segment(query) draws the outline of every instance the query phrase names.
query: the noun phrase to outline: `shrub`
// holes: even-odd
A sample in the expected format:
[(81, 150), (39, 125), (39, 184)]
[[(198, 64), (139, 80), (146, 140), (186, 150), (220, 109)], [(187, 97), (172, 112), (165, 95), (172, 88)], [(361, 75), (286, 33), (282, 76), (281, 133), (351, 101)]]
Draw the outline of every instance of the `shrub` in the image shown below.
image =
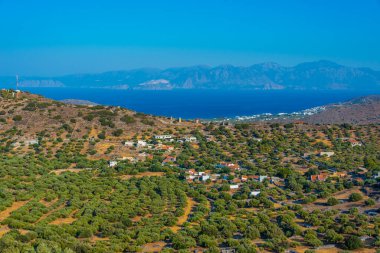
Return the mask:
[(118, 129), (114, 131), (113, 130), (112, 134), (117, 137), (122, 135), (123, 131), (122, 129)]
[(339, 202), (336, 198), (332, 197), (331, 197), (327, 200), (327, 204), (330, 206), (333, 206), (338, 204)]
[(14, 121), (21, 121), (22, 120), (22, 116), (20, 115), (15, 115), (13, 118)]
[(98, 134), (98, 138), (101, 139), (105, 139), (106, 137), (105, 133), (103, 130), (102, 132)]
[(121, 121), (128, 124), (134, 123), (136, 120), (132, 117), (128, 115), (124, 115), (124, 116), (120, 118)]
[(349, 201), (354, 202), (359, 201), (363, 199), (362, 195), (359, 193), (352, 193), (349, 197)]
[(359, 248), (363, 247), (363, 245), (359, 237), (355, 236), (351, 236), (347, 238), (346, 237), (345, 244), (346, 248), (350, 250), (358, 249)]
[(365, 203), (367, 206), (372, 206), (376, 204), (376, 202), (372, 199), (370, 198), (366, 200)]
[(143, 124), (153, 126), (154, 125), (154, 121), (150, 120), (144, 118), (144, 119), (141, 120), (141, 124), (142, 122)]

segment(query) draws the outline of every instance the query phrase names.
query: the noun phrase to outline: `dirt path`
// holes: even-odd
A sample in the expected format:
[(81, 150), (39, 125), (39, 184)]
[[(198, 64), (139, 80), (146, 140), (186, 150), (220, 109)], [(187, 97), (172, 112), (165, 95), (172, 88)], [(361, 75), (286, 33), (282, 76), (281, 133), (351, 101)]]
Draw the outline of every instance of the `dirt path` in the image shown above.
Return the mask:
[(35, 224), (43, 220), (53, 213), (61, 209), (66, 205), (64, 203), (62, 204), (56, 208), (49, 211), (45, 214), (42, 215), (35, 223)]
[(50, 207), (51, 206), (58, 201), (58, 198), (55, 199), (49, 202), (43, 199), (42, 199), (38, 202), (40, 203), (46, 206), (46, 207)]
[(79, 169), (70, 168), (66, 169), (60, 169), (51, 171), (50, 173), (55, 173), (53, 174), (59, 175), (65, 172), (69, 172), (78, 173), (82, 171), (90, 170), (92, 169)]
[(166, 243), (162, 241), (158, 241), (160, 242), (155, 242), (146, 244), (143, 246), (142, 247), (142, 252), (161, 252), (162, 250), (166, 245)]
[(164, 172), (142, 172), (144, 173), (140, 173), (135, 175), (122, 175), (118, 178), (125, 180), (127, 180), (134, 177), (137, 178), (141, 178), (145, 176), (152, 177), (150, 176), (155, 176), (160, 177), (164, 176)]
[(0, 222), (4, 220), (10, 216), (12, 212), (20, 208), (29, 202), (30, 201), (19, 201), (15, 202), (8, 208), (1, 212), (0, 213)]
[(193, 198), (189, 198), (188, 196), (187, 200), (187, 204), (184, 210), (184, 215), (183, 215), (179, 217), (176, 225), (169, 228), (174, 232), (176, 232), (180, 230), (182, 225), (187, 221), (192, 209), (195, 205), (196, 203)]
[(59, 218), (49, 223), (49, 224), (54, 225), (66, 224), (70, 224), (72, 223), (77, 219), (72, 216), (76, 214), (78, 210), (76, 210), (72, 212), (69, 216), (70, 217), (64, 218)]

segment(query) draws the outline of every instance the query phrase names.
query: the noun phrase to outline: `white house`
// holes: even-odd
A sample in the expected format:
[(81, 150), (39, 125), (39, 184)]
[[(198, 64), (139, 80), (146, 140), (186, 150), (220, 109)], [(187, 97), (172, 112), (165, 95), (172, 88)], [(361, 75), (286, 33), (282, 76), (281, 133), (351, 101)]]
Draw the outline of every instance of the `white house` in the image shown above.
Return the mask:
[(132, 141), (125, 141), (124, 145), (129, 147), (133, 147), (134, 146), (134, 142)]
[(263, 182), (264, 180), (268, 178), (268, 176), (259, 176), (259, 182)]
[(230, 185), (230, 189), (238, 189), (239, 187), (239, 185), (237, 184), (232, 184), (234, 185)]
[(250, 196), (257, 196), (262, 192), (259, 190), (254, 190), (256, 191), (251, 191), (250, 194)]
[(185, 142), (196, 142), (197, 140), (197, 138), (193, 136), (188, 136), (184, 138)]
[(137, 145), (137, 147), (143, 147), (147, 146), (147, 142), (142, 140), (138, 140)]
[(360, 141), (352, 139), (348, 140), (348, 141), (351, 145), (353, 147), (358, 146), (362, 146), (362, 143)]
[(109, 161), (109, 167), (114, 167), (119, 163), (116, 161), (113, 160)]
[(208, 181), (206, 180), (210, 179), (210, 175), (206, 174), (204, 174), (203, 176), (202, 174), (201, 180), (204, 181)]
[(30, 140), (26, 140), (25, 143), (27, 145), (34, 145), (39, 143), (38, 139), (32, 139)]
[(325, 156), (330, 157), (334, 155), (335, 153), (332, 151), (327, 151), (325, 152), (320, 152), (319, 155), (321, 156)]
[(158, 140), (165, 140), (172, 139), (172, 135), (155, 135), (154, 138)]

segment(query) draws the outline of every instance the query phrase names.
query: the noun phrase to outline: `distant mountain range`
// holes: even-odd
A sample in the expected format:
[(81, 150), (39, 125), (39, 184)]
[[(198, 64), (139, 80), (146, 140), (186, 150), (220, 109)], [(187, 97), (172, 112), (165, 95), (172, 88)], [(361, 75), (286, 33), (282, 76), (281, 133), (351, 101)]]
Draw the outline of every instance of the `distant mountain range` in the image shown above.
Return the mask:
[[(356, 68), (343, 66), (329, 61), (318, 61), (299, 64), (293, 67), (286, 67), (271, 62), (253, 65), (248, 67), (240, 67), (229, 65), (224, 65), (215, 67), (201, 66), (163, 69), (149, 69), (145, 68), (126, 71), (113, 71), (96, 74), (82, 74), (68, 75), (48, 78), (44, 77), (33, 77), (21, 76), (20, 81), (20, 87), (70, 87), (127, 89), (146, 90), (196, 89), (248, 89), (269, 90), (280, 89), (303, 90), (380, 90), (380, 72), (367, 68)], [(15, 77), (0, 77), (1, 86), (15, 84)]]

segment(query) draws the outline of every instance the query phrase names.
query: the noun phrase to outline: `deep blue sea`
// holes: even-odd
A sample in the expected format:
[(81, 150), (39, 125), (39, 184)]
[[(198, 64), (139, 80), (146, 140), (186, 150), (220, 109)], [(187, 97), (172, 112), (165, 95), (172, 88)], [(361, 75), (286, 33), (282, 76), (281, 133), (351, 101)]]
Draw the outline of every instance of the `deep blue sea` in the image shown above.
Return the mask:
[(352, 98), (364, 95), (375, 94), (375, 92), (365, 91), (264, 91), (246, 90), (242, 91), (220, 90), (183, 90), (161, 91), (141, 91), (106, 89), (64, 88), (24, 88), (23, 90), (42, 95), (56, 100), (69, 99), (75, 99), (88, 100), (99, 104), (121, 106), (137, 111), (157, 115), (179, 117), (188, 119), (200, 118), (205, 119), (241, 116), (247, 116), (264, 113), (289, 113), (331, 103), (346, 101)]

